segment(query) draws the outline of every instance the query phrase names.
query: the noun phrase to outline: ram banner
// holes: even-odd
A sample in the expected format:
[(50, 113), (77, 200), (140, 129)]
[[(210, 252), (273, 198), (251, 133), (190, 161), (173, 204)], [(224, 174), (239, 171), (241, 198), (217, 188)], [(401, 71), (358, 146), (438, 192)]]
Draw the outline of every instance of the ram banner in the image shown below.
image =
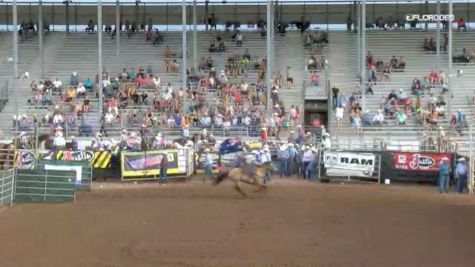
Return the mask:
[(334, 152), (324, 152), (324, 166), (326, 170), (326, 175), (330, 176), (349, 177), (347, 176), (356, 177), (372, 177), (375, 168), (375, 164), (376, 158), (374, 154), (362, 153)]

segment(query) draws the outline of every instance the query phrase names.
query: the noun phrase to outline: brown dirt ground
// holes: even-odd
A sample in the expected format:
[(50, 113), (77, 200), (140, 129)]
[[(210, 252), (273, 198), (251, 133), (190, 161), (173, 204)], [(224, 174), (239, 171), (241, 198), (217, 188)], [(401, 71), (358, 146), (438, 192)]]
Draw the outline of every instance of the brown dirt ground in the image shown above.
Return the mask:
[(74, 204), (17, 204), (0, 212), (0, 267), (80, 267), (217, 266), (362, 266), (386, 267), (390, 266), (467, 267), (475, 266), (475, 197), (437, 194), (435, 187), (362, 184), (315, 184), (298, 181), (280, 181), (271, 182), (265, 193), (251, 193), (249, 197), (243, 198), (233, 191), (230, 184), (215, 186), (193, 182), (170, 185), (146, 184), (104, 184), (102, 188), (97, 183), (93, 192), (79, 194)]

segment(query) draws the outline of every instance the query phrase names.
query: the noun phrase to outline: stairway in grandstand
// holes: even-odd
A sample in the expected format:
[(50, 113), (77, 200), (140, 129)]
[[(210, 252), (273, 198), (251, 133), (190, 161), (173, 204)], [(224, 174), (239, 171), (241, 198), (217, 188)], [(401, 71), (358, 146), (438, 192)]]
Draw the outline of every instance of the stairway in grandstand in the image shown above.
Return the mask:
[[(22, 79), (17, 79), (18, 85), (18, 89), (14, 91), (13, 67), (12, 63), (7, 62), (7, 57), (12, 56), (13, 58), (13, 37), (10, 31), (7, 33), (0, 33), (0, 86), (3, 90), (8, 83), (8, 102), (0, 114), (0, 130), (3, 134), (1, 138), (9, 136), (13, 125), (12, 121), (12, 117), (15, 113), (15, 98), (18, 97), (18, 108), (20, 114), (32, 114), (26, 109), (27, 101), (27, 96), (33, 96), (30, 87), (30, 82)], [(18, 53), (19, 57), (18, 68), (18, 75), (21, 76), (27, 71), (29, 72), (30, 80), (35, 78), (35, 67), (39, 58), (38, 39), (36, 35), (30, 34), (27, 40), (20, 42), (20, 37), (19, 40)]]

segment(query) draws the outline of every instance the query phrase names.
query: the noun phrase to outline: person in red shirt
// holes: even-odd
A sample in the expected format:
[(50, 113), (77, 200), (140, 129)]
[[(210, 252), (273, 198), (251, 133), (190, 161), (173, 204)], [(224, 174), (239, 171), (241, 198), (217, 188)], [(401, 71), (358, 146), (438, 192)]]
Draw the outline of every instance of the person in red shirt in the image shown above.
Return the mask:
[(462, 29), (466, 31), (466, 26), (465, 22), (463, 18), (459, 18), (457, 22), (458, 30), (461, 31), (462, 31)]
[(118, 110), (117, 103), (116, 99), (113, 97), (109, 100), (108, 107), (108, 111), (111, 112), (115, 112), (113, 113), (118, 114)]
[(261, 127), (261, 139), (263, 143), (266, 143), (267, 141), (267, 130), (264, 126), (262, 129)]
[(429, 75), (429, 83), (432, 84), (436, 84), (438, 79), (437, 79), (438, 77), (437, 73), (433, 70), (432, 70)]
[(142, 86), (143, 80), (141, 75), (137, 75), (136, 79), (135, 80), (135, 84), (137, 88), (143, 87)]

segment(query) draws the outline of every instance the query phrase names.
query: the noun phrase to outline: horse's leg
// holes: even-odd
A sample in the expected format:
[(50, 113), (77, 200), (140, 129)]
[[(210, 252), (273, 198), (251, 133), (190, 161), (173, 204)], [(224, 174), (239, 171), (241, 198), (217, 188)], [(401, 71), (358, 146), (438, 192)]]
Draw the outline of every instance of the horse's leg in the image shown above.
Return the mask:
[(240, 182), (239, 181), (235, 181), (235, 185), (234, 186), (235, 190), (236, 190), (240, 193), (241, 193), (242, 196), (246, 196), (246, 194), (242, 189), (240, 186)]

